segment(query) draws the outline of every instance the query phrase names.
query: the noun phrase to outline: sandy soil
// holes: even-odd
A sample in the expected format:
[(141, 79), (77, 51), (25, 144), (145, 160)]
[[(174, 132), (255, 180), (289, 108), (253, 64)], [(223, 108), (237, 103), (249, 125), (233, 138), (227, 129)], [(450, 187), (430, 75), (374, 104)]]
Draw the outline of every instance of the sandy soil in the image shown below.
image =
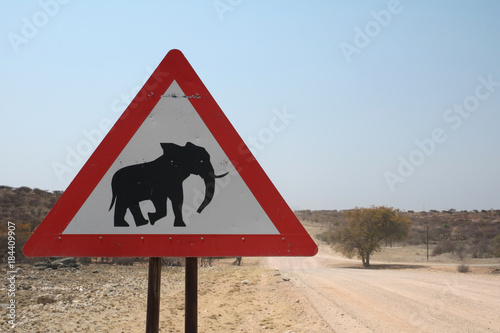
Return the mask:
[[(500, 332), (500, 275), (492, 272), (500, 267), (500, 259), (477, 260), (471, 263), (471, 273), (457, 273), (454, 257), (434, 257), (429, 263), (419, 247), (388, 248), (373, 257), (374, 269), (361, 269), (360, 261), (343, 258), (324, 245), (320, 245), (320, 252), (313, 258), (243, 258), (243, 266), (232, 266), (232, 259), (219, 260), (211, 268), (199, 267), (199, 332), (387, 332)], [(0, 285), (0, 316), (0, 332), (145, 332), (148, 264), (129, 266), (83, 264), (80, 269), (50, 270), (37, 270), (29, 265), (22, 265), (16, 280), (16, 328), (7, 323), (7, 281)], [(160, 332), (184, 332), (184, 269), (180, 267), (162, 267)], [(7, 276), (3, 266), (0, 275)], [(314, 235), (316, 230), (309, 230)]]
[[(80, 269), (50, 270), (39, 271), (27, 265), (22, 265), (22, 270), (17, 279), (16, 304), (17, 325), (13, 330), (6, 320), (7, 309), (1, 308), (0, 332), (145, 332), (148, 265), (132, 266), (121, 266), (101, 264), (81, 265)], [(232, 259), (219, 260), (212, 268), (199, 267), (199, 332), (256, 332), (262, 330), (273, 332), (305, 332), (310, 328), (314, 332), (321, 332), (324, 324), (321, 318), (311, 307), (306, 297), (298, 293), (295, 286), (289, 281), (285, 281), (279, 271), (260, 267), (258, 258), (243, 258), (243, 266), (232, 266)], [(184, 267), (162, 267), (160, 332), (184, 332)], [(4, 288), (1, 292), (0, 303), (7, 303), (6, 292)]]

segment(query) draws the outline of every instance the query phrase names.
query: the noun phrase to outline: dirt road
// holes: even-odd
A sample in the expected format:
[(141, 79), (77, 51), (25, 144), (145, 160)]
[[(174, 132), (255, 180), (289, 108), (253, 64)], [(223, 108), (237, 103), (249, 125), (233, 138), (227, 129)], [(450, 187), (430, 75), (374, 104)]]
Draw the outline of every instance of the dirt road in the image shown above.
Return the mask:
[[(493, 266), (485, 273), (458, 273), (449, 262), (437, 263), (435, 267), (427, 268), (420, 263), (412, 264), (397, 262), (391, 257), (392, 264), (377, 265), (377, 269), (362, 269), (359, 260), (346, 260), (326, 246), (320, 246), (319, 255), (309, 258), (243, 258), (243, 266), (232, 265), (233, 258), (216, 260), (213, 267), (200, 267), (198, 289), (199, 298), (198, 315), (199, 332), (273, 332), (277, 333), (386, 332), (500, 332), (500, 276), (492, 274)], [(89, 332), (132, 333), (145, 331), (148, 263), (137, 263), (131, 266), (100, 264), (81, 265), (79, 269), (39, 270), (28, 264), (20, 265), (16, 280), (16, 327), (11, 326), (5, 319), (10, 311), (7, 307), (7, 278), (0, 287), (0, 332), (24, 333), (29, 332)], [(184, 267), (163, 267), (161, 285), (160, 332), (184, 332)], [(7, 274), (4, 265), (0, 270), (0, 277)], [(416, 253), (415, 248), (409, 248), (406, 253)], [(485, 267), (473, 267), (477, 270), (487, 271)], [(500, 267), (500, 262), (495, 258), (495, 267)]]
[(266, 258), (267, 267), (281, 270), (282, 276), (287, 276), (307, 297), (318, 313), (328, 324), (333, 332), (500, 332), (500, 277), (491, 275), (463, 274), (456, 272), (444, 272), (422, 269), (421, 266), (407, 265), (384, 266), (383, 269), (370, 269), (354, 268), (354, 263), (329, 252), (329, 248), (320, 248), (319, 255), (311, 258)]

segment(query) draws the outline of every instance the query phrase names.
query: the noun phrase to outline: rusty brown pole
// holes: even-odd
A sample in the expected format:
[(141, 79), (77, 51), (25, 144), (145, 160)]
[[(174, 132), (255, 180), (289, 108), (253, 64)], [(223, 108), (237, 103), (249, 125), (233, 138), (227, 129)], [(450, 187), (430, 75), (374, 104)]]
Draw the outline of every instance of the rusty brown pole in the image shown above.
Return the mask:
[(185, 283), (185, 333), (197, 333), (198, 306), (197, 293), (198, 271), (197, 261), (197, 257), (187, 257), (186, 260)]
[(159, 323), (160, 301), (161, 277), (161, 257), (150, 257), (149, 264), (148, 291), (147, 308), (146, 333), (159, 333)]

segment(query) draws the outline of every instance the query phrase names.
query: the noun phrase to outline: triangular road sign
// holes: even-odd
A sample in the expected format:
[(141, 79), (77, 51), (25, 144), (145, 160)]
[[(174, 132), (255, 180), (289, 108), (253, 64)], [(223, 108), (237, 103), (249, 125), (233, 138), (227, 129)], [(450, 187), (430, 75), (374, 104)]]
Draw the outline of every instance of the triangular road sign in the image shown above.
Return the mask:
[(26, 256), (130, 257), (135, 256), (153, 257), (250, 256), (311, 256), (317, 253), (316, 245), (285, 202), (181, 52), (173, 49), (167, 55), (86, 163), (23, 248)]

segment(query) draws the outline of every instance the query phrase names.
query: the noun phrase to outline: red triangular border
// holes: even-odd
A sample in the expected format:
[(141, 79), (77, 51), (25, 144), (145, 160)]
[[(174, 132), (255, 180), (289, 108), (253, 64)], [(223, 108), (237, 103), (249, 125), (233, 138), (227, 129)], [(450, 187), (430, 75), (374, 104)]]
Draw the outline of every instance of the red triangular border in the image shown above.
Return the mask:
[[(121, 116), (25, 245), (23, 251), (26, 256), (126, 257), (198, 257), (221, 256), (313, 256), (318, 252), (318, 248), (274, 186), (242, 140), (184, 56), (179, 50), (171, 50), (165, 57), (135, 98)], [(213, 234), (181, 235), (177, 234), (143, 235), (106, 234), (102, 235), (79, 234), (62, 234), (67, 226), (158, 102), (163, 94), (175, 79), (186, 96), (198, 97), (189, 100), (228, 157), (232, 161), (242, 178), (279, 232), (279, 235), (223, 235)]]

